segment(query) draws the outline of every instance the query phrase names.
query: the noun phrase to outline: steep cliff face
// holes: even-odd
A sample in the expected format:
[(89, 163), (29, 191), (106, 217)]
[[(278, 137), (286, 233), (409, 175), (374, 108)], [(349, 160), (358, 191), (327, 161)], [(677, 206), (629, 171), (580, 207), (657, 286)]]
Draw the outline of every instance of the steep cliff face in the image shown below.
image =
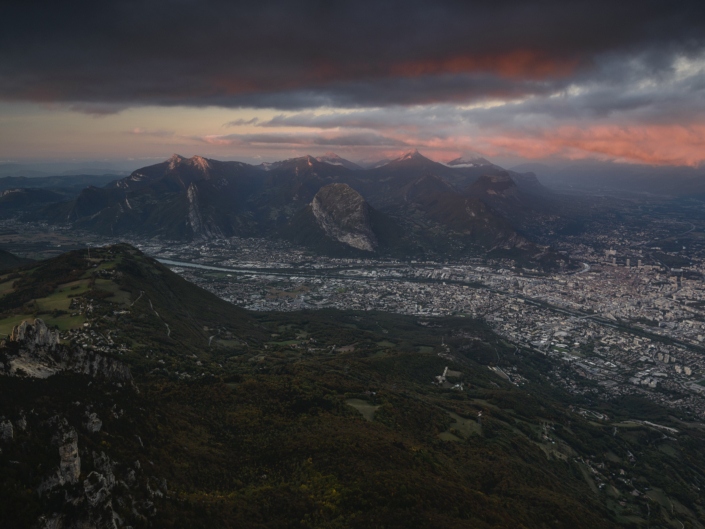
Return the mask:
[[(213, 195), (223, 190), (205, 181), (198, 181), (191, 183), (187, 191), (188, 209), (188, 221), (191, 227), (194, 240), (201, 240), (215, 238), (223, 238), (227, 236), (226, 230), (229, 224), (226, 214), (217, 214), (218, 207), (213, 208)], [(227, 182), (222, 185), (222, 187), (227, 187)], [(227, 212), (227, 207), (222, 209)], [(203, 195), (205, 189), (206, 196)]]
[(564, 214), (569, 211), (558, 202), (548, 190), (543, 187), (533, 173), (505, 173), (495, 175), (487, 175), (483, 176), (465, 190), (464, 195), (478, 199), (491, 208), (495, 213), (509, 221), (512, 226), (526, 234), (530, 234), (537, 230), (541, 230), (545, 222), (555, 222)]
[(0, 351), (6, 355), (7, 362), (0, 363), (0, 374), (12, 376), (27, 376), (35, 378), (47, 378), (62, 371), (70, 371), (123, 384), (132, 384), (132, 378), (129, 368), (121, 362), (77, 347), (69, 348), (59, 343), (58, 332), (49, 330), (43, 320), (37, 318), (32, 324), (25, 320), (21, 325), (14, 327), (8, 342), (0, 342)]
[(199, 193), (197, 187), (192, 183), (189, 187), (187, 192), (188, 206), (188, 218), (195, 237), (205, 237), (204, 229), (204, 225), (200, 209), (199, 198)]
[(346, 184), (331, 184), (321, 188), (312, 201), (312, 211), (318, 225), (329, 237), (357, 249), (367, 251), (374, 251), (378, 244), (377, 239), (373, 231), (370, 216), (370, 207), (360, 195)]

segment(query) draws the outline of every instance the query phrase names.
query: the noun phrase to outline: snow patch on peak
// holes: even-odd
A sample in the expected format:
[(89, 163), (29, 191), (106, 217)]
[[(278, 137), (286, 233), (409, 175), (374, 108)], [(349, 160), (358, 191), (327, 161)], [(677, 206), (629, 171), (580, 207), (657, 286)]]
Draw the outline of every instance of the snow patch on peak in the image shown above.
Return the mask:
[(462, 157), (457, 158), (443, 165), (450, 167), (460, 168), (465, 167), (479, 167), (488, 165), (492, 165), (492, 163), (477, 153), (470, 153)]
[(414, 149), (404, 154), (399, 160), (404, 160), (418, 158), (423, 156), (419, 153), (418, 149)]
[(330, 151), (324, 154), (324, 155), (316, 157), (317, 161), (332, 164), (342, 165), (345, 160), (335, 153)]
[(344, 167), (348, 169), (355, 170), (361, 169), (360, 166), (341, 157), (335, 153), (329, 151), (323, 155), (315, 158), (318, 162), (325, 163), (331, 165)]

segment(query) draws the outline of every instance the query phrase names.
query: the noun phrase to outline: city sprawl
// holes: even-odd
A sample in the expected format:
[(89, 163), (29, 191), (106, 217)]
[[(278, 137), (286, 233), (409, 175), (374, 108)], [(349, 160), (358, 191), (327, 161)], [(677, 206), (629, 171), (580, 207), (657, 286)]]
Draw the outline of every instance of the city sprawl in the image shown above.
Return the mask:
[(471, 259), (461, 263), (383, 261), (311, 257), (302, 250), (267, 241), (234, 239), (204, 246), (143, 244), (143, 250), (173, 267), (183, 277), (233, 303), (254, 311), (285, 311), (324, 308), (388, 311), (425, 318), (453, 315), (484, 319), (501, 337), (534, 354), (543, 354), (555, 360), (551, 381), (574, 393), (591, 394), (602, 398), (636, 393), (675, 409), (705, 416), (703, 342), (705, 334), (705, 293), (700, 262), (681, 268), (670, 268), (659, 263), (644, 264), (640, 258), (626, 258), (616, 250), (585, 253), (580, 271), (547, 275), (509, 267), (508, 263)]

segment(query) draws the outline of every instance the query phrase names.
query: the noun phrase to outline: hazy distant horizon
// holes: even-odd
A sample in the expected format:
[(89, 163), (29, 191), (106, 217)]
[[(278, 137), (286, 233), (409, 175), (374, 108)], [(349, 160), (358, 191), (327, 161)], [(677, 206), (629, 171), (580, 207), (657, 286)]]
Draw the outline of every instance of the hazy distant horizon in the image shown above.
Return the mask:
[[(281, 157), (274, 155), (268, 157), (242, 156), (221, 156), (216, 153), (211, 155), (196, 151), (173, 152), (165, 155), (132, 159), (126, 158), (73, 160), (64, 158), (0, 160), (0, 178), (9, 174), (13, 176), (43, 176), (34, 174), (20, 175), (9, 166), (18, 166), (17, 172), (30, 171), (54, 176), (67, 172), (76, 172), (84, 168), (92, 174), (103, 174), (97, 169), (103, 169), (106, 173), (115, 172), (125, 173), (165, 161), (175, 153), (188, 159), (193, 156), (200, 156), (221, 161), (237, 161), (256, 165), (309, 155), (316, 157), (332, 152), (354, 163), (362, 165), (381, 160), (387, 157), (359, 159), (353, 156), (349, 158), (337, 151), (325, 151), (311, 150)], [(614, 160), (601, 160), (593, 158), (583, 158), (575, 160), (561, 159), (533, 159), (500, 157), (496, 158), (486, 157), (490, 162), (506, 169), (522, 172), (540, 172), (544, 167), (552, 172), (573, 167), (583, 167), (587, 164), (603, 170), (613, 168), (620, 171), (631, 168), (638, 170), (667, 173), (671, 170), (691, 172), (697, 172), (704, 167), (701, 163), (699, 167), (644, 164), (635, 161), (629, 162)], [(445, 163), (455, 158), (437, 159), (420, 150), (421, 154), (434, 161)], [(405, 151), (392, 155), (390, 159), (401, 156)]]

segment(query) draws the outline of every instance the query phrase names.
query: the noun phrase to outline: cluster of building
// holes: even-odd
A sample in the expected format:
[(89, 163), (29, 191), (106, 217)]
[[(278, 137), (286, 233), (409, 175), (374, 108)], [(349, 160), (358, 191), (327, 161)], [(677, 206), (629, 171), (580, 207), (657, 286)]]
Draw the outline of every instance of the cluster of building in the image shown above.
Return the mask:
[(484, 319), (499, 335), (523, 348), (555, 360), (551, 381), (575, 393), (598, 393), (607, 397), (636, 393), (674, 408), (705, 416), (705, 386), (699, 384), (705, 374), (701, 345), (705, 335), (705, 285), (698, 275), (698, 263), (686, 270), (670, 268), (635, 258), (614, 263), (617, 250), (585, 253), (581, 257), (591, 256), (576, 271), (548, 274), (508, 266), (504, 262), (470, 259), (459, 262), (403, 262), (394, 260), (315, 258), (303, 251), (278, 242), (236, 239), (198, 246), (146, 245), (141, 249), (163, 261), (188, 280), (248, 310), (279, 311), (326, 308), (349, 310), (378, 310), (425, 317), (452, 315)]

